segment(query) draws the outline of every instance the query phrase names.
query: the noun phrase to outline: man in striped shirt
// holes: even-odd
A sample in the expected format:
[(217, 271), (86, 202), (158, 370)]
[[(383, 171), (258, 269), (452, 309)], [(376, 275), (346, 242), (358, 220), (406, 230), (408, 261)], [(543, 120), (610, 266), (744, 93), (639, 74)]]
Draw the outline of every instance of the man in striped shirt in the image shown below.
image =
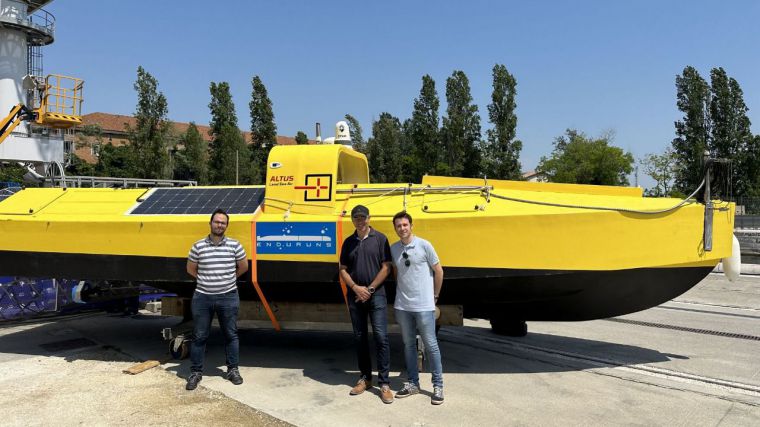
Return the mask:
[(186, 390), (194, 390), (202, 378), (204, 355), (212, 319), (215, 312), (224, 337), (227, 369), (226, 378), (236, 385), (242, 384), (243, 380), (238, 370), (239, 354), (239, 343), (236, 324), (240, 302), (237, 289), (237, 278), (248, 270), (247, 256), (240, 242), (224, 235), (230, 219), (223, 209), (218, 209), (211, 215), (210, 226), (210, 234), (193, 245), (188, 255), (187, 272), (196, 279), (197, 285), (192, 299), (191, 308), (194, 321), (194, 338), (191, 344), (191, 373), (187, 380)]

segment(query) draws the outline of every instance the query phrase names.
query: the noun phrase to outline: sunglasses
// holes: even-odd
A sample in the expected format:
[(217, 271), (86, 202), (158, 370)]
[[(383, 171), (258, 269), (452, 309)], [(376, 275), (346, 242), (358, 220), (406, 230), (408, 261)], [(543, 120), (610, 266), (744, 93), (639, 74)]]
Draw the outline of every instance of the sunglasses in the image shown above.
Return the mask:
[(402, 258), (403, 257), (405, 261), (404, 262), (405, 266), (408, 267), (410, 266), (410, 263), (409, 256), (405, 250), (402, 254)]

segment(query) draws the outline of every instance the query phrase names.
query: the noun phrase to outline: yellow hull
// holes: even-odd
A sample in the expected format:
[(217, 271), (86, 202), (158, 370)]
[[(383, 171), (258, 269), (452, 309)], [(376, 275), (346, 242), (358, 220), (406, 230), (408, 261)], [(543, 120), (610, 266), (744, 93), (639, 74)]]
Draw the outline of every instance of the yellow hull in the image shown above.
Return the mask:
[[(372, 225), (395, 241), (391, 217), (403, 209), (414, 217), (414, 232), (434, 243), (452, 289), (448, 302), (483, 308), (492, 303), (507, 304), (524, 319), (535, 306), (524, 301), (546, 301), (544, 319), (562, 311), (562, 302), (549, 304), (560, 295), (582, 292), (580, 281), (607, 278), (647, 280), (667, 269), (689, 271), (687, 284), (677, 274), (661, 273), (675, 283), (672, 287), (658, 279), (654, 285), (673, 289), (639, 304), (621, 303), (618, 310), (584, 310), (594, 316), (640, 309), (688, 289), (722, 259), (731, 256), (734, 204), (718, 203), (712, 219), (712, 249), (706, 252), (703, 245), (705, 205), (694, 202), (661, 214), (631, 213), (662, 210), (677, 204), (680, 200), (642, 198), (640, 189), (596, 186), (529, 183), (425, 176), (421, 184), (369, 184), (365, 157), (341, 146), (279, 147), (272, 149), (266, 187), (266, 195), (258, 210), (231, 216), (228, 234), (242, 242), (257, 273), (241, 285), (244, 297), (254, 297), (250, 281), (257, 280), (272, 295), (283, 295), (281, 283), (320, 284), (324, 287), (304, 293), (306, 300), (340, 300), (337, 270), (340, 242), (354, 230), (347, 214), (357, 203), (370, 207)], [(152, 195), (141, 189), (27, 189), (0, 201), (0, 276), (29, 276), (152, 282), (181, 294), (193, 290), (189, 278), (184, 272), (184, 262), (191, 244), (208, 232), (209, 214), (130, 214)], [(311, 225), (325, 225), (319, 249), (274, 234), (270, 231), (288, 226), (304, 230)], [(583, 312), (555, 318), (583, 319)], [(615, 283), (609, 283), (605, 291), (615, 290)], [(531, 282), (538, 286), (531, 295)], [(635, 287), (623, 293), (637, 293)]]

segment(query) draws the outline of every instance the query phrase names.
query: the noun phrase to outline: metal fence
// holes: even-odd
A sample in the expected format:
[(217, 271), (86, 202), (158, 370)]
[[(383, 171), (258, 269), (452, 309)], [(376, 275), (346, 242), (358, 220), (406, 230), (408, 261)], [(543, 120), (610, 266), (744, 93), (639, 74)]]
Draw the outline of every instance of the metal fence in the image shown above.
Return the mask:
[(760, 215), (760, 198), (746, 197), (738, 197), (734, 200), (737, 207), (737, 217), (741, 215)]
[(735, 215), (735, 229), (760, 229), (760, 215)]

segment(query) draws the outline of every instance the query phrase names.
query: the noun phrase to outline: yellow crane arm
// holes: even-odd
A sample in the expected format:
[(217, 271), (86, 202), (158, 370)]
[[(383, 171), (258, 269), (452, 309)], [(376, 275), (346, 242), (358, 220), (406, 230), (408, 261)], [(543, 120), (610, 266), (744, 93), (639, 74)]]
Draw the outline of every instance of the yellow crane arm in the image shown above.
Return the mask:
[(23, 121), (31, 121), (36, 119), (37, 113), (29, 109), (22, 104), (18, 104), (13, 107), (8, 115), (0, 121), (0, 145), (5, 140), (7, 136), (11, 134), (14, 129)]

